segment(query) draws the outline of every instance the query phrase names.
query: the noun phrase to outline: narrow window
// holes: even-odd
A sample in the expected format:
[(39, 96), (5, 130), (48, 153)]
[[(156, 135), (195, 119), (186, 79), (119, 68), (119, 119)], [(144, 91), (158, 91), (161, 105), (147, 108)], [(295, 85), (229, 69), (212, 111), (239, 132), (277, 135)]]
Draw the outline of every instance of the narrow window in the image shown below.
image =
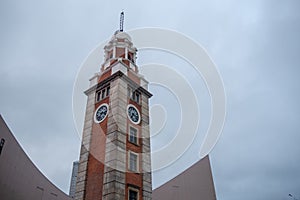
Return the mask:
[(137, 92), (135, 96), (136, 96), (135, 102), (136, 101), (138, 104), (139, 102), (139, 100), (140, 96)]
[(105, 97), (105, 90), (104, 88), (101, 92), (101, 99), (104, 99)]
[(109, 96), (110, 92), (110, 86), (108, 86), (106, 90), (106, 96)]
[(141, 101), (139, 101), (140, 97), (140, 94), (137, 92), (133, 92), (133, 100), (138, 103)]
[(101, 95), (101, 91), (99, 91), (97, 92), (97, 96), (96, 100), (98, 101), (102, 100), (100, 99)]
[(137, 129), (136, 129), (132, 127), (130, 127), (129, 134), (129, 140), (131, 143), (138, 144), (137, 141)]
[(140, 102), (140, 98), (141, 94), (136, 90), (131, 89), (133, 88), (128, 87), (127, 93), (128, 97), (129, 98), (134, 101), (138, 103), (139, 104)]
[(138, 191), (136, 190), (134, 190), (130, 188), (128, 194), (128, 199), (131, 200), (138, 200)]
[(135, 98), (135, 92), (132, 92), (131, 95), (131, 99), (134, 100)]
[(138, 168), (137, 169), (138, 165), (138, 155), (134, 153), (130, 152), (129, 155), (129, 170), (134, 171), (132, 172), (136, 172)]
[(96, 96), (96, 100), (97, 102), (100, 101), (106, 97), (109, 96), (110, 92), (110, 86), (107, 86), (107, 87), (97, 92)]

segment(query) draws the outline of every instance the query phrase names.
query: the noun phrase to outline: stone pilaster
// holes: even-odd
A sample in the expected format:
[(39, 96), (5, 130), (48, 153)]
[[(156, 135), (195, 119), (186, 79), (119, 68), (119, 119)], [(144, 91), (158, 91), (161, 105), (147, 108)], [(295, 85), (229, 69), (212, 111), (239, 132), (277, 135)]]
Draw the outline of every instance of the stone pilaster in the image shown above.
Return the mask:
[(88, 157), (90, 149), (91, 138), (92, 132), (93, 117), (95, 100), (95, 91), (91, 91), (86, 95), (88, 96), (86, 109), (84, 125), (83, 131), (81, 148), (79, 164), (78, 171), (76, 187), (75, 200), (83, 200), (84, 198), (85, 187), (87, 174), (87, 167)]
[(103, 192), (102, 199), (105, 200), (125, 200), (125, 194), (126, 184), (125, 180), (126, 164), (126, 130), (127, 118), (126, 114), (127, 102), (127, 83), (120, 78), (118, 78), (111, 82), (110, 108), (110, 112), (108, 118), (108, 125), (106, 143), (105, 162), (104, 177), (103, 188)]
[(141, 110), (142, 120), (141, 124), (142, 128), (142, 156), (143, 179), (143, 200), (151, 200), (152, 198), (152, 187), (151, 166), (151, 153), (150, 140), (149, 119), (149, 97), (144, 94), (142, 95), (141, 104)]

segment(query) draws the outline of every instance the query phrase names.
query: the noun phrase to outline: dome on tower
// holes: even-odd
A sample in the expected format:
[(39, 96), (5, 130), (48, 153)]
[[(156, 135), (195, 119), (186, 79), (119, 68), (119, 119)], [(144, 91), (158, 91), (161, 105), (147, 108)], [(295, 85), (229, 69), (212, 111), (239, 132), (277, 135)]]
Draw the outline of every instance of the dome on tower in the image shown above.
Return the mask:
[(132, 40), (129, 34), (126, 33), (122, 31), (118, 30), (117, 30), (112, 37), (111, 40), (120, 39), (126, 39), (131, 42), (132, 42)]

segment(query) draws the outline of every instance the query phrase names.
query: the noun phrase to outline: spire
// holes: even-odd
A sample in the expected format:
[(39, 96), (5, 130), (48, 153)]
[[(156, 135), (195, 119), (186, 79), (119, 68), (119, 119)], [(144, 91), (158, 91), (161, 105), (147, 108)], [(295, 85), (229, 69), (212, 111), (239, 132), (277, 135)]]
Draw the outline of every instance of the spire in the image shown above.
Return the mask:
[(120, 32), (123, 32), (124, 20), (124, 12), (122, 11), (120, 15)]

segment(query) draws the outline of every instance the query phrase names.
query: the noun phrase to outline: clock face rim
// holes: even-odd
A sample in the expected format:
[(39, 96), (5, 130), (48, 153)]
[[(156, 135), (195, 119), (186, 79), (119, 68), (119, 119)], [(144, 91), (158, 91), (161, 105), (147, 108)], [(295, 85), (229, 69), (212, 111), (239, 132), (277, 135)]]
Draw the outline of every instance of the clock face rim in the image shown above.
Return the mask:
[[(106, 103), (102, 103), (104, 104), (99, 105), (95, 111), (94, 114), (94, 122), (96, 123), (100, 123), (104, 121), (104, 120), (108, 115), (109, 109), (109, 105)], [(107, 112), (104, 118), (99, 121), (99, 119), (98, 121), (96, 115), (98, 111), (100, 108), (100, 107), (104, 106), (107, 108)]]
[[(137, 125), (138, 124), (139, 124), (141, 120), (141, 116), (139, 111), (136, 106), (132, 105), (134, 104), (130, 104), (127, 106), (127, 110), (126, 110), (128, 118), (129, 118), (132, 123)], [(128, 111), (129, 107), (133, 107), (135, 110), (136, 108), (136, 110), (138, 114), (138, 121), (136, 122), (133, 121), (129, 115)]]

